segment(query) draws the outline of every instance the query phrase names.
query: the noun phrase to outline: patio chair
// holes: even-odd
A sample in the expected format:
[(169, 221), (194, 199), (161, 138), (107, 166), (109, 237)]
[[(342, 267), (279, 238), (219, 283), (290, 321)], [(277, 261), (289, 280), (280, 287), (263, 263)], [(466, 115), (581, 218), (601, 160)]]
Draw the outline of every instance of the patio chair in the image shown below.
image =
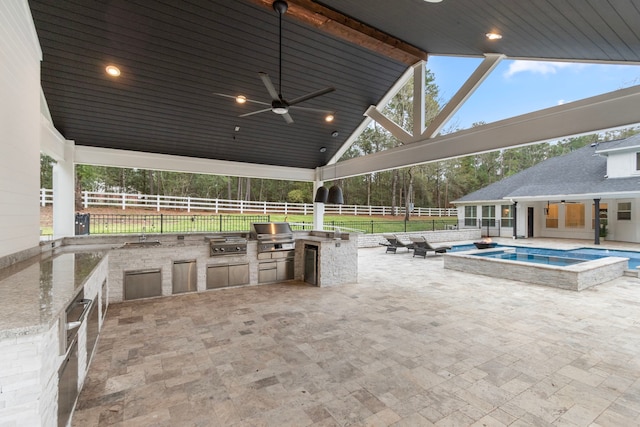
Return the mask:
[(428, 242), (425, 237), (410, 237), (413, 244), (414, 250), (413, 256), (420, 255), (426, 258), (426, 256), (429, 251), (432, 251), (436, 254), (441, 253), (445, 253), (452, 248), (446, 245), (435, 247), (431, 246)]
[(398, 248), (406, 248), (409, 252), (413, 247), (413, 243), (407, 243), (403, 242), (394, 234), (383, 234), (383, 236), (389, 243), (379, 243), (382, 245), (386, 246), (386, 253), (391, 252), (395, 254)]

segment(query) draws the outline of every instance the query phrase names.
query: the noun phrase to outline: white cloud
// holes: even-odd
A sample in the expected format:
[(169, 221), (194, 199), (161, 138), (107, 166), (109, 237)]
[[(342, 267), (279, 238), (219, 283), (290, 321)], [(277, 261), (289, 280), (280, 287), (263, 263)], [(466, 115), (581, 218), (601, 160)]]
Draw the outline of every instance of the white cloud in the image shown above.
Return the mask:
[(565, 104), (566, 101), (563, 99), (561, 99), (557, 101), (557, 105), (561, 105)]
[(508, 78), (518, 73), (527, 72), (544, 75), (549, 74), (555, 74), (560, 68), (577, 67), (584, 65), (582, 64), (563, 62), (546, 62), (522, 60), (515, 60), (510, 64), (508, 69), (505, 73), (504, 76)]

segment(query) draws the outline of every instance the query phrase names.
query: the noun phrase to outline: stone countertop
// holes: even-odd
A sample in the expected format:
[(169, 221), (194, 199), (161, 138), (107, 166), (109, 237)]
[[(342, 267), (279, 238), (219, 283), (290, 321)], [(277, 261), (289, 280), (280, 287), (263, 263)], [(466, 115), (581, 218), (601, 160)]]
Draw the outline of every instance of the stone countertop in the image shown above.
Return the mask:
[(295, 240), (301, 240), (313, 242), (321, 242), (346, 241), (351, 240), (350, 233), (340, 233), (339, 237), (335, 237), (334, 231), (312, 231), (310, 232), (299, 232), (294, 234)]
[(342, 241), (342, 239), (336, 238), (332, 238), (317, 236), (299, 236), (301, 237), (296, 237), (296, 241), (304, 241), (318, 243), (325, 243)]
[(36, 257), (17, 263), (0, 271), (0, 339), (43, 332), (48, 330), (78, 291), (104, 256), (106, 251), (91, 251), (73, 252), (69, 251)]

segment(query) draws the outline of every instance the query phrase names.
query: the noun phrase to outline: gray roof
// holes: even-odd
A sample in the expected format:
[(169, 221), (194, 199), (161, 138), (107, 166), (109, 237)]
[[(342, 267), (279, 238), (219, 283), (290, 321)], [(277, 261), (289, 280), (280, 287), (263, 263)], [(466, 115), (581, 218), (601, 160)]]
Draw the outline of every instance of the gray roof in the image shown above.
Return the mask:
[(640, 148), (640, 133), (624, 139), (610, 142), (605, 145), (600, 143), (597, 148), (596, 152), (606, 154), (612, 151), (632, 150)]
[(616, 178), (606, 178), (607, 168), (607, 158), (596, 154), (602, 151), (619, 146), (629, 139), (634, 139), (637, 146), (640, 134), (623, 140), (601, 143), (596, 146), (586, 146), (565, 155), (551, 158), (523, 171), (462, 197), (452, 203), (465, 203), (506, 199), (544, 198), (548, 196), (552, 201), (554, 197), (570, 198), (568, 196), (580, 196), (591, 197), (596, 194), (604, 196), (611, 193), (637, 193), (640, 197), (640, 177)]

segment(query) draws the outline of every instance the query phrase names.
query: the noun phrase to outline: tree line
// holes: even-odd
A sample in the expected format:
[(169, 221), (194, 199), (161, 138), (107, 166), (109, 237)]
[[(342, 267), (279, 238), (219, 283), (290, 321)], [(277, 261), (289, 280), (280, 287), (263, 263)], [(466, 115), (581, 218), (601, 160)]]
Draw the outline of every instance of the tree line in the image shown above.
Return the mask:
[[(627, 129), (565, 139), (551, 143), (543, 143), (479, 154), (343, 179), (337, 183), (342, 187), (346, 203), (356, 205), (412, 206), (445, 208), (451, 206), (451, 202), (471, 192), (528, 168), (551, 157), (558, 156), (592, 143), (624, 138), (636, 133), (639, 129)], [(84, 165), (75, 165), (77, 200), (82, 190), (167, 195), (171, 196), (300, 203), (312, 203), (313, 197), (313, 183), (238, 177)], [(373, 121), (344, 155), (341, 160), (367, 155), (399, 146), (401, 142)], [(408, 132), (413, 127), (413, 84), (412, 79), (390, 102), (384, 109), (384, 114)], [(425, 123), (430, 123), (444, 105), (439, 96), (439, 91), (431, 72), (425, 72)], [(41, 155), (41, 188), (52, 188), (52, 158)], [(450, 133), (459, 130), (454, 124), (441, 132)]]

